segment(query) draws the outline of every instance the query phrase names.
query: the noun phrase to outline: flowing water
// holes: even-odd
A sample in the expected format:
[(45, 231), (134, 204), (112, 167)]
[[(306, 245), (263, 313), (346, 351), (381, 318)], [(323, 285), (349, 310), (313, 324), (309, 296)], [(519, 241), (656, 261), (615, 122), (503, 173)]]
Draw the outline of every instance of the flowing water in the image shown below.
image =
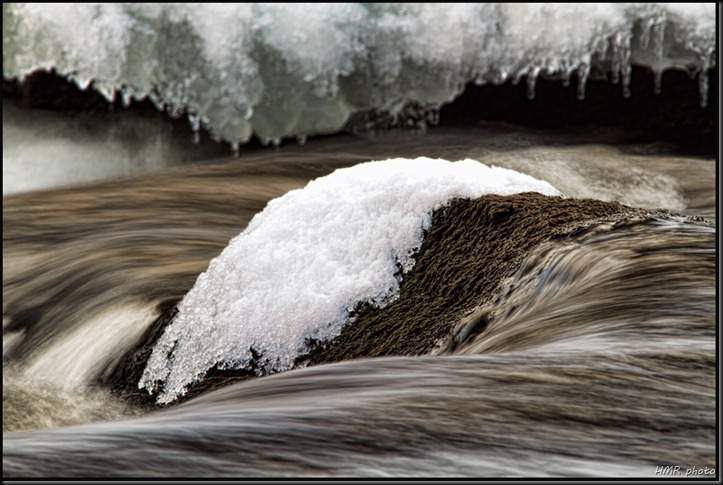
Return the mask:
[[(425, 132), (387, 131), (372, 136), (343, 134), (242, 151), (239, 158), (212, 158), (207, 144), (193, 145), (158, 121), (139, 121), (135, 114), (95, 115), (95, 122), (65, 127), (49, 111), (32, 124), (32, 113), (12, 108), (2, 122), (15, 129), (4, 143), (4, 175), (11, 175), (3, 200), (3, 478), (140, 477), (654, 477), (678, 465), (681, 475), (717, 476), (716, 349), (717, 192), (715, 159), (687, 153), (657, 142), (631, 142), (620, 130), (536, 130), (496, 123), (434, 127)], [(347, 212), (363, 198), (343, 186), (326, 200), (307, 183), (369, 161), (420, 157), (475, 161), (525, 174), (548, 183), (564, 196), (532, 194), (518, 178), (470, 201), (449, 198), (429, 211), (429, 225), (418, 225), (422, 242), (399, 241), (403, 218), (383, 222), (396, 230), (380, 235), (366, 222), (356, 229), (344, 219), (383, 217), (412, 196), (402, 195), (408, 175), (393, 189), (385, 188), (391, 171), (359, 191), (374, 194), (361, 212)], [(387, 241), (392, 239), (412, 260), (390, 256), (392, 287), (381, 287), (383, 298), (335, 301), (333, 292), (349, 280), (364, 287), (367, 271), (302, 272), (307, 262), (355, 261)], [(308, 338), (289, 370), (261, 365), (297, 324)], [(154, 352), (168, 360), (160, 367), (187, 376), (191, 386), (164, 401), (159, 390), (172, 388), (164, 374), (147, 373), (160, 388), (139, 385)], [(340, 327), (325, 337), (304, 327), (323, 307), (339, 317)], [(228, 134), (267, 129), (269, 137), (287, 135), (263, 115)], [(222, 317), (263, 326), (261, 335), (248, 341), (244, 328)], [(173, 330), (196, 345), (159, 344)], [(273, 219), (272, 208), (290, 208), (291, 219)], [(255, 234), (268, 238), (257, 245), (234, 245)], [(43, 139), (42, 126), (52, 127), (57, 143)], [(523, 13), (495, 11), (514, 32), (509, 16)], [(251, 275), (242, 286), (232, 281), (246, 270)], [(126, 15), (153, 19), (139, 7)], [(210, 107), (220, 127), (227, 115)], [(308, 288), (326, 298), (304, 300)], [(203, 316), (198, 323), (182, 328), (195, 314)], [(319, 286), (314, 278), (329, 279), (331, 287)], [(202, 61), (224, 63), (220, 54)]]
[[(323, 476), (507, 476), (652, 475), (658, 465), (715, 466), (715, 226), (702, 221), (677, 217), (598, 224), (569, 239), (553, 240), (526, 254), (521, 267), (494, 292), (500, 296), (483, 308), (470, 306), (448, 340), (429, 356), (368, 359), (296, 370), (235, 385), (166, 411), (149, 411), (128, 404), (98, 385), (155, 320), (165, 302), (180, 300), (206, 266), (269, 200), (333, 170), (387, 154), (414, 156), (419, 140), (389, 135), (370, 142), (328, 140), (237, 160), (184, 167), (132, 178), (4, 198), (4, 473), (21, 476)], [(671, 208), (715, 220), (714, 166), (712, 161), (626, 154), (610, 145), (477, 149), (479, 132), (452, 131), (424, 137), (424, 152), (453, 159), (470, 156), (495, 158), (519, 169), (527, 157), (530, 166), (557, 153), (559, 174), (550, 169), (547, 179), (571, 197), (596, 195), (603, 200), (615, 189), (646, 206)], [(686, 193), (689, 181), (672, 169), (683, 162), (696, 179), (707, 173), (707, 185)], [(564, 185), (567, 177), (587, 178), (587, 185)], [(482, 313), (486, 322), (483, 331), (474, 331)], [(613, 160), (607, 173), (594, 167)], [(497, 143), (514, 144), (499, 133)], [(584, 162), (567, 161), (586, 153)]]

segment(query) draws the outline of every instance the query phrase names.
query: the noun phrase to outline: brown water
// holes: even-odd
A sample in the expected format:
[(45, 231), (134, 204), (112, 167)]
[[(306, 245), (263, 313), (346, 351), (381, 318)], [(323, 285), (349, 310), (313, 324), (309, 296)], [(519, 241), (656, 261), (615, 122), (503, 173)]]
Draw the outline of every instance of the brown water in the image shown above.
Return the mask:
[[(3, 197), (3, 413), (4, 476), (653, 476), (657, 465), (715, 466), (715, 308), (716, 208), (715, 161), (672, 154), (659, 145), (620, 145), (611, 131), (566, 136), (495, 126), (433, 130), (423, 136), (393, 133), (365, 139), (340, 136), (248, 154), (239, 159), (209, 161), (121, 179)], [(123, 401), (104, 387), (119, 362), (142, 339), (154, 320), (188, 291), (201, 271), (269, 200), (338, 168), (369, 160), (425, 155), (453, 160), (467, 158), (514, 169), (548, 181), (569, 197), (614, 200), (635, 208), (667, 209), (709, 220), (662, 216), (600, 221), (565, 238), (550, 240), (526, 252), (520, 266), (485, 298), (471, 298), (458, 323), (428, 356), (388, 357), (322, 365), (239, 383), (167, 410), (149, 412)]]

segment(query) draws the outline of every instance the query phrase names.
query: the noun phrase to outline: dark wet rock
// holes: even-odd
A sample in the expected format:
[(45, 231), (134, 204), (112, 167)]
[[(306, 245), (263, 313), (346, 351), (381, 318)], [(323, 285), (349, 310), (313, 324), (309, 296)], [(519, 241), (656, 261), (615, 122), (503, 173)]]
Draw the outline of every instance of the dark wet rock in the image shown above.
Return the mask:
[[(416, 257), (415, 266), (403, 278), (398, 299), (381, 309), (363, 303), (354, 312), (354, 321), (348, 324), (337, 337), (326, 343), (316, 342), (311, 351), (297, 360), (297, 365), (312, 365), (379, 356), (419, 355), (430, 352), (439, 341), (449, 334), (465, 313), (493, 298), (504, 279), (512, 276), (532, 249), (549, 239), (571, 237), (594, 221), (623, 219), (649, 213), (616, 203), (589, 199), (584, 200), (545, 196), (537, 193), (525, 193), (512, 196), (487, 195), (475, 200), (455, 200), (433, 214), (432, 226), (426, 235)], [(129, 401), (144, 406), (154, 406), (154, 399), (144, 390), (138, 390), (137, 385), (155, 343), (177, 312), (174, 301), (168, 300), (162, 314), (146, 333), (136, 348), (119, 364), (105, 384)], [(178, 402), (260, 374), (253, 369), (225, 370), (214, 368), (201, 381), (194, 383)], [(263, 366), (263, 356), (259, 356), (259, 367)]]
[(536, 192), (511, 196), (486, 195), (475, 200), (457, 200), (434, 214), (431, 228), (425, 237), (413, 268), (403, 279), (398, 299), (382, 309), (368, 308), (360, 311), (356, 321), (346, 326), (339, 336), (328, 343), (317, 347), (304, 360), (313, 365), (357, 358), (388, 355), (416, 355), (428, 353), (440, 339), (449, 333), (465, 312), (491, 298), (500, 283), (515, 272), (530, 251), (544, 241), (557, 237), (564, 237), (577, 227), (593, 220), (632, 215), (637, 211), (617, 203), (544, 196)]

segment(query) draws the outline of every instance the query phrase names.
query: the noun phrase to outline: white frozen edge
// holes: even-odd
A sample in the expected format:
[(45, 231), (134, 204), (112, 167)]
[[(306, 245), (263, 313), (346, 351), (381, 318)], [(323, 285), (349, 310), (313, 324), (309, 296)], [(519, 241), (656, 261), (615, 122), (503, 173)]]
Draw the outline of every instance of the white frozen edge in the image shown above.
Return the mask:
[(437, 108), (458, 96), (468, 82), (497, 83), (526, 77), (531, 97), (539, 75), (561, 78), (564, 83), (577, 76), (579, 96), (584, 96), (586, 80), (596, 69), (610, 74), (613, 82), (621, 82), (623, 94), (627, 95), (632, 64), (650, 67), (658, 83), (665, 69), (684, 69), (699, 77), (702, 104), (708, 91), (706, 70), (714, 65), (716, 48), (716, 7), (714, 3), (684, 4), (650, 3), (538, 4), (489, 3), (383, 4), (3, 4), (3, 65), (5, 78), (21, 77), (37, 69), (51, 69), (74, 80), (83, 89), (91, 85), (111, 100), (119, 93), (125, 103), (147, 97), (174, 116), (187, 112), (194, 131), (205, 125), (214, 135), (235, 144), (247, 141), (254, 133), (268, 143), (286, 137), (339, 131), (353, 113), (373, 109), (397, 114), (407, 103), (414, 102)]

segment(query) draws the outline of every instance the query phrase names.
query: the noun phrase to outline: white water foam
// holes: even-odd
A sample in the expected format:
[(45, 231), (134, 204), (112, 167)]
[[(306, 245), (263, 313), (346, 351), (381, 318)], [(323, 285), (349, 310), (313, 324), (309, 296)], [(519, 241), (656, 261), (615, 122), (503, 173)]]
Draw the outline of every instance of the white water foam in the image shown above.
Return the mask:
[(557, 78), (566, 83), (578, 76), (578, 95), (583, 98), (586, 80), (591, 76), (611, 76), (612, 82), (621, 82), (623, 95), (629, 95), (631, 64), (649, 67), (658, 81), (666, 69), (683, 69), (699, 77), (702, 104), (707, 103), (707, 69), (716, 65), (716, 4), (627, 3), (617, 4), (504, 4), (482, 3), (450, 4), (3, 4), (3, 66), (5, 78), (22, 77), (37, 69), (52, 69), (74, 80), (83, 90), (90, 85), (111, 100), (119, 93), (124, 103), (147, 97), (175, 117), (186, 112), (194, 130), (206, 125), (215, 135), (234, 144), (247, 141), (253, 133), (266, 142), (339, 130), (352, 113), (372, 109), (397, 113), (411, 101), (436, 109), (456, 97), (467, 83), (499, 83), (527, 78), (528, 96), (533, 97), (538, 76)]
[(336, 171), (270, 202), (207, 268), (179, 305), (179, 313), (156, 344), (138, 387), (159, 392), (158, 401), (166, 404), (185, 392), (186, 387), (215, 365), (221, 368), (252, 368), (260, 374), (290, 369), (296, 358), (309, 350), (308, 339), (325, 341), (338, 335), (349, 320), (349, 313), (362, 301), (381, 307), (397, 297), (402, 271), (408, 271), (414, 264), (413, 254), (421, 245), (424, 232), (431, 225), (431, 213), (454, 198), (474, 198), (491, 193), (506, 195), (532, 190), (548, 195), (561, 195), (551, 184), (511, 170), (487, 166), (473, 160), (454, 162), (439, 159), (419, 158), (371, 162)]
[(124, 302), (100, 312), (66, 335), (49, 342), (33, 361), (23, 370), (22, 378), (29, 380), (48, 381), (59, 387), (72, 389), (91, 385), (94, 379), (111, 369), (137, 341), (148, 327), (157, 317), (153, 308), (146, 304), (134, 302)]

